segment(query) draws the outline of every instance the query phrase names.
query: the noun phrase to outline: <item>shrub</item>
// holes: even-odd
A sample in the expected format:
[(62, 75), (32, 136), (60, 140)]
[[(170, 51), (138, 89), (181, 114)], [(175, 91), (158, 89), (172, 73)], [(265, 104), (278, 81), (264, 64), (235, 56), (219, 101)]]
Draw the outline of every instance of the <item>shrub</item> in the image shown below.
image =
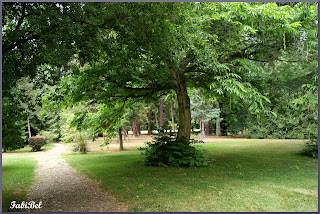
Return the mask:
[(83, 138), (80, 134), (80, 136), (75, 137), (74, 141), (77, 143), (73, 146), (73, 148), (74, 146), (73, 151), (77, 152), (78, 151), (82, 154), (86, 154), (88, 150), (87, 145), (87, 140)]
[(303, 154), (307, 156), (312, 156), (310, 157), (318, 158), (318, 139), (312, 139), (307, 142), (306, 141), (306, 145), (303, 151)]
[(157, 166), (161, 167), (166, 166), (182, 167), (186, 167), (203, 166), (208, 165), (208, 158), (205, 154), (204, 156), (201, 151), (190, 145), (192, 143), (196, 143), (199, 141), (187, 141), (177, 142), (173, 136), (175, 134), (169, 133), (171, 134), (160, 134), (155, 140), (151, 142), (147, 142), (147, 148), (139, 148), (139, 149), (145, 157), (144, 164), (148, 166)]
[(41, 147), (47, 143), (47, 141), (46, 137), (42, 136), (36, 136), (34, 137), (30, 137), (28, 140), (30, 147), (32, 147), (32, 149), (31, 151), (37, 152), (35, 151), (40, 151)]

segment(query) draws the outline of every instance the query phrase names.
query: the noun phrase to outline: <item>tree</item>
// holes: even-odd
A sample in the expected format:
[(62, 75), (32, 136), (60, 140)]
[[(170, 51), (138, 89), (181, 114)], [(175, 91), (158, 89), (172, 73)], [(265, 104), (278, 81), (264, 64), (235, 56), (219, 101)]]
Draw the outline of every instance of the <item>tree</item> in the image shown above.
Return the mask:
[(170, 107), (171, 113), (171, 119), (172, 127), (172, 131), (175, 132), (175, 128), (174, 115), (174, 111), (173, 102), (170, 103), (171, 109)]
[(35, 89), (34, 90), (34, 85), (30, 80), (29, 78), (21, 78), (17, 83), (17, 89), (20, 90), (23, 97), (21, 100), (21, 104), (20, 104), (24, 110), (24, 112), (27, 116), (27, 126), (28, 134), (29, 138), (32, 137), (30, 124), (30, 120), (31, 114), (35, 115), (36, 100), (39, 93), (39, 91)]
[(105, 139), (104, 144), (109, 143), (114, 136), (118, 134), (118, 137), (120, 146), (120, 150), (123, 150), (123, 128), (125, 124), (129, 122), (130, 114), (125, 112), (126, 102), (128, 101), (119, 102), (118, 100), (108, 104), (102, 104), (97, 106), (93, 108), (89, 105), (83, 106), (74, 114), (70, 123), (71, 127), (75, 127), (77, 131), (82, 132), (87, 132), (88, 137), (95, 139), (98, 133), (102, 132)]
[(22, 108), (22, 107), (19, 106), (19, 98), (16, 94), (12, 94), (12, 96), (10, 100), (6, 97), (2, 97), (2, 120), (7, 122), (2, 122), (2, 148), (4, 152), (21, 148), (25, 147), (24, 146), (24, 141), (26, 140), (24, 131), (26, 118)]
[(137, 137), (141, 135), (140, 124), (145, 123), (146, 121), (145, 115), (146, 111), (142, 103), (135, 103), (130, 106), (131, 107), (127, 106), (126, 108), (126, 112), (128, 120), (132, 122), (132, 128), (133, 136)]
[[(50, 72), (50, 81), (58, 81), (64, 70), (60, 69), (42, 70), (44, 64), (50, 64), (52, 68), (68, 68), (68, 64), (70, 60), (76, 52), (75, 44), (82, 44), (86, 43), (82, 36), (89, 35), (90, 29), (82, 23), (72, 21), (70, 17), (77, 17), (80, 13), (82, 9), (80, 4), (59, 3), (55, 4), (51, 3), (33, 3), (19, 2), (11, 3), (7, 2), (2, 4), (2, 81), (2, 97), (9, 105), (3, 105), (3, 112), (9, 114), (2, 117), (3, 125), (3, 135), (8, 137), (2, 139), (8, 141), (5, 143), (10, 148), (9, 144), (13, 144), (13, 147), (17, 148), (16, 146), (25, 139), (24, 132), (21, 132), (21, 125), (28, 120), (26, 113), (17, 114), (17, 109), (22, 110), (21, 102), (17, 100), (12, 92), (16, 86), (17, 82), (23, 77), (30, 77), (31, 80), (39, 73)], [(70, 26), (73, 26), (73, 30), (77, 30), (81, 33), (71, 35)], [(18, 117), (12, 117), (13, 113)], [(61, 10), (62, 6), (66, 10)]]
[(200, 123), (200, 129), (199, 140), (203, 140), (205, 137), (204, 130), (205, 132), (205, 123), (209, 122), (211, 119), (216, 118), (218, 117), (220, 110), (221, 109), (218, 109), (214, 108), (214, 100), (207, 100), (201, 97), (201, 92), (198, 90), (190, 90), (191, 104), (191, 110), (192, 120), (195, 121), (199, 121)]
[[(262, 61), (262, 53), (270, 61), (279, 56), (280, 50), (290, 47), (298, 28), (302, 26), (300, 22), (293, 21), (291, 11), (297, 10), (289, 6), (278, 6), (272, 3), (264, 4), (242, 3), (232, 4), (228, 3), (200, 4), (194, 3), (154, 4), (143, 3), (139, 4), (123, 4), (116, 11), (105, 13), (116, 15), (121, 18), (111, 23), (105, 36), (108, 40), (108, 49), (100, 49), (100, 62), (89, 62), (89, 66), (81, 72), (77, 72), (73, 79), (74, 96), (80, 99), (88, 99), (103, 100), (107, 97), (125, 97), (155, 99), (156, 95), (160, 96), (172, 90), (176, 91), (179, 109), (179, 131), (177, 137), (177, 142), (183, 138), (189, 139), (191, 126), (190, 99), (187, 92), (187, 87), (202, 87), (216, 81), (215, 76), (219, 73), (227, 77), (228, 72), (235, 67), (238, 59), (244, 59), (250, 61)], [(109, 11), (117, 6), (113, 4), (100, 4), (100, 10)], [(97, 93), (81, 94), (85, 87)], [(263, 18), (263, 23), (256, 14), (260, 14)], [(117, 75), (118, 71), (123, 75)], [(274, 23), (271, 27), (270, 22)]]
[(175, 93), (173, 90), (171, 91), (166, 95), (164, 99), (166, 101), (164, 102), (169, 102), (170, 104), (170, 110), (171, 124), (171, 128), (174, 133), (175, 131), (175, 119), (174, 119), (176, 103), (177, 102)]
[(205, 136), (211, 136), (212, 135), (211, 132), (211, 123), (212, 122), (208, 121), (205, 126)]
[(148, 107), (148, 135), (151, 135), (152, 134), (151, 119), (151, 114), (152, 108), (150, 107)]
[(164, 101), (161, 97), (160, 99), (159, 114), (160, 129), (161, 130), (163, 130), (163, 107)]

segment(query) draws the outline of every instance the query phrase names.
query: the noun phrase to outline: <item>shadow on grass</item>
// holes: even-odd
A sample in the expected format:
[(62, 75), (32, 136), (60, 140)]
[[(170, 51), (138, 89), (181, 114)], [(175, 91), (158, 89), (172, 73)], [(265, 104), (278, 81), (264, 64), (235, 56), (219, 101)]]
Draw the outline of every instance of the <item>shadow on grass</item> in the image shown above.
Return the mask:
[[(301, 192), (317, 191), (317, 161), (300, 155), (301, 145), (297, 144), (281, 144), (277, 143), (269, 144), (260, 144), (253, 142), (238, 142), (233, 143), (226, 143), (201, 145), (211, 160), (210, 165), (206, 167), (190, 168), (164, 167), (151, 167), (145, 166), (141, 163), (143, 159), (139, 152), (129, 152), (110, 154), (90, 154), (85, 156), (75, 155), (66, 155), (65, 157), (71, 166), (92, 178), (101, 182), (101, 186), (111, 192), (121, 201), (129, 204), (131, 210), (136, 211), (237, 211), (306, 211), (314, 210), (317, 205), (315, 196), (301, 194)], [(294, 192), (290, 190), (300, 190)], [(313, 208), (308, 209), (309, 205)]]

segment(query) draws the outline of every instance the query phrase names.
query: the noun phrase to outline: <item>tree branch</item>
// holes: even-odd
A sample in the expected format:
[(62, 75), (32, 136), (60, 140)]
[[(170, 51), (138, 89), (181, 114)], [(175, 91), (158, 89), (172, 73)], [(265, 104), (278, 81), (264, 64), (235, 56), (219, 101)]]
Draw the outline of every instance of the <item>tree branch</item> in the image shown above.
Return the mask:
[(26, 4), (24, 1), (21, 12), (21, 16), (14, 31), (15, 32), (17, 32), (20, 28), (22, 24), (25, 17), (26, 5)]
[(3, 56), (7, 54), (10, 51), (16, 47), (22, 45), (24, 43), (34, 39), (38, 39), (42, 38), (38, 35), (34, 35), (29, 38), (22, 38), (18, 40), (13, 43), (7, 43), (3, 44), (3, 53), (2, 51)]
[[(273, 59), (276, 61), (287, 62), (291, 63), (298, 62), (309, 62), (311, 61), (305, 60), (289, 60), (277, 59)], [(269, 61), (267, 60), (255, 59), (247, 57), (246, 59), (253, 60), (251, 61), (264, 62), (270, 62), (270, 59)]]

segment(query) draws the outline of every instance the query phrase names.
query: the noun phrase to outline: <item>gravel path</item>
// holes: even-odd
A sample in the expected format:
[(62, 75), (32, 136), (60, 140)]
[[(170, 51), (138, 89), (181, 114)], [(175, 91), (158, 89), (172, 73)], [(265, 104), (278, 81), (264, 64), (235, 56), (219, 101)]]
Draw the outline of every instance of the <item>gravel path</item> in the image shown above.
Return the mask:
[(55, 147), (47, 152), (35, 157), (38, 161), (38, 167), (36, 171), (35, 183), (31, 187), (31, 189), (28, 195), (28, 201), (33, 201), (37, 203), (41, 201), (43, 205), (41, 209), (34, 209), (28, 210), (31, 212), (81, 212), (118, 212), (125, 211), (125, 208), (120, 206), (108, 193), (100, 188), (99, 187), (98, 183), (87, 178), (68, 165), (68, 164), (65, 160), (61, 158), (61, 154), (67, 149), (63, 144), (55, 144)]

